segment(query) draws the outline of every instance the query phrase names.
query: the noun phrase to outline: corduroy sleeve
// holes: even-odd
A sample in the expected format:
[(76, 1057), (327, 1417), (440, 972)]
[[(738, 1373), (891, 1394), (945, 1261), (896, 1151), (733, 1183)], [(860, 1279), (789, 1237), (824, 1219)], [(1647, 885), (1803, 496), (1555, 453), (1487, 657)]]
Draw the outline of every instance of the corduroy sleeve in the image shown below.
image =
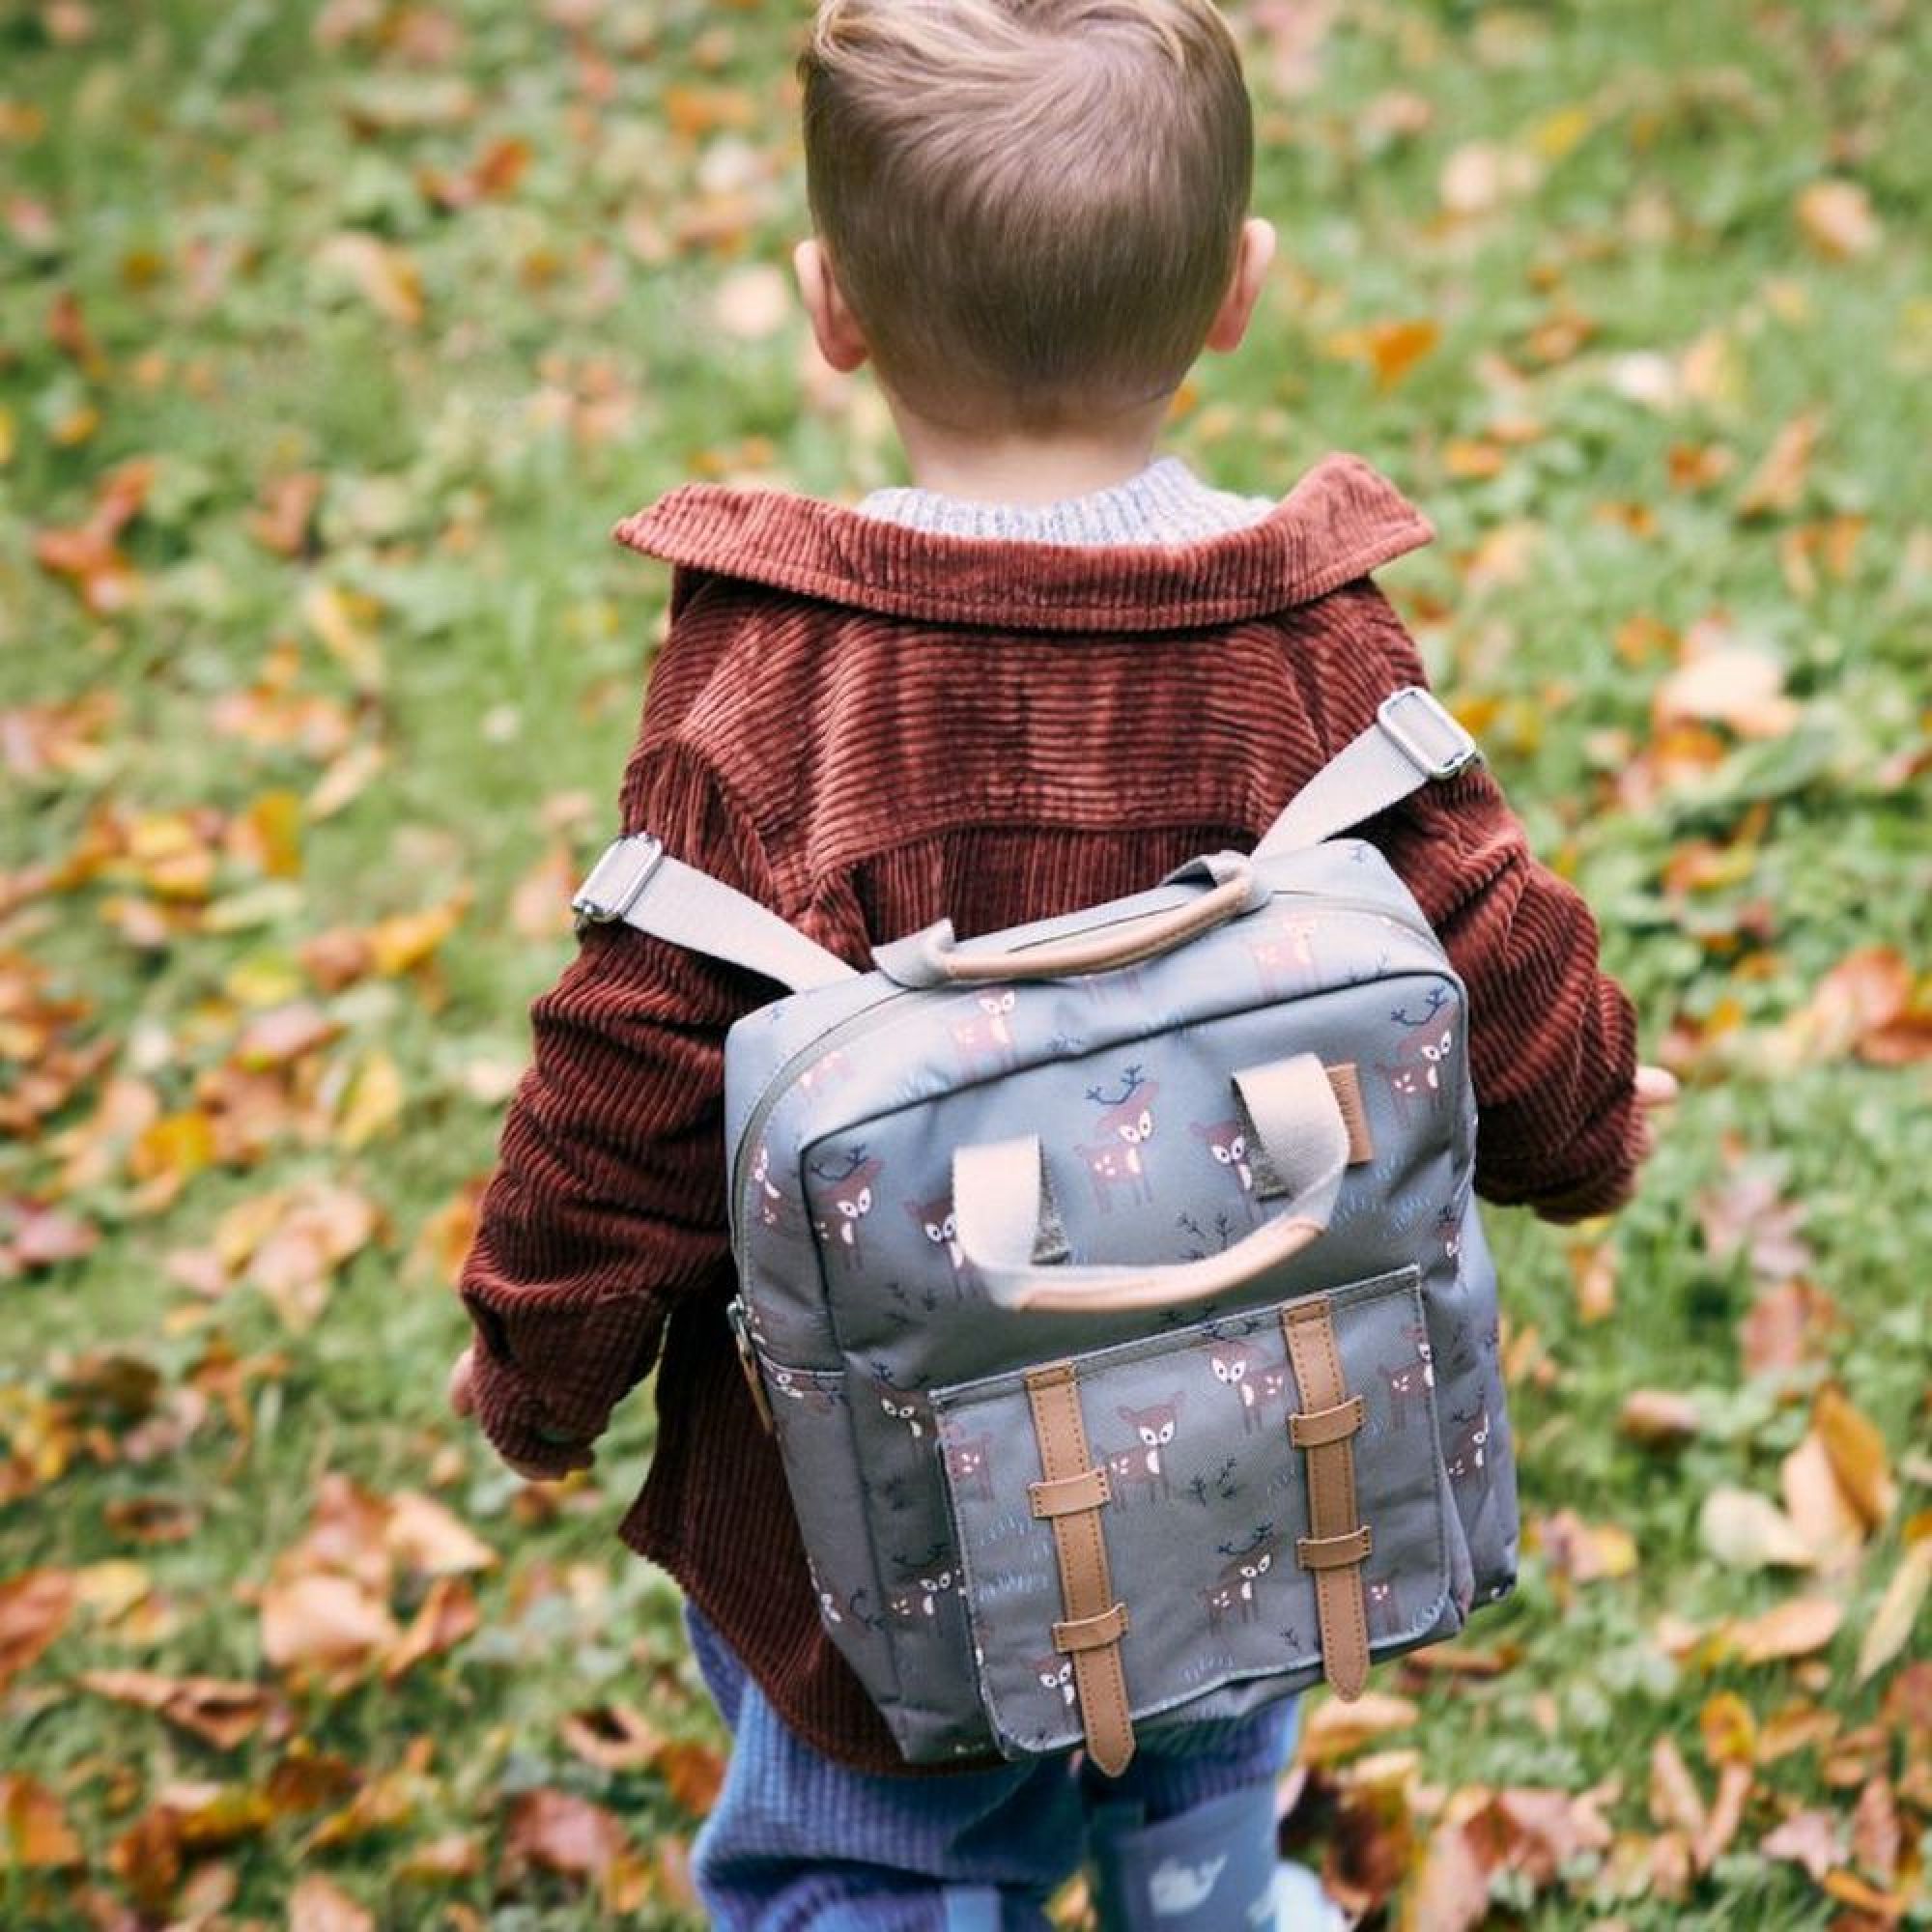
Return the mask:
[[(1579, 894), (1531, 857), (1523, 828), (1487, 770), (1479, 766), (1447, 782), (1429, 785), (1364, 829), (1408, 886), (1442, 940), (1468, 994), (1470, 1063), (1479, 1114), (1476, 1184), (1483, 1197), (1502, 1205), (1527, 1205), (1549, 1218), (1573, 1219), (1610, 1210), (1629, 1197), (1640, 1156), (1640, 1116), (1634, 1093), (1637, 1023), (1628, 995), (1599, 969), (1599, 928)], [(1356, 673), (1323, 683), (1323, 715), (1332, 752), (1372, 722), (1378, 700), (1397, 686), (1428, 682), (1414, 643), (1378, 591), (1362, 584), (1344, 595), (1362, 599), (1350, 629), (1380, 661), (1372, 684)]]
[[(532, 1009), (534, 1056), (510, 1110), (459, 1290), (476, 1327), (473, 1384), (480, 1426), (501, 1454), (551, 1469), (603, 1432), (613, 1406), (652, 1367), (670, 1304), (728, 1267), (723, 1122), (723, 1043), (730, 1023), (775, 990), (762, 980), (619, 925), (586, 930), (576, 958)], [(768, 902), (770, 891), (758, 841), (704, 769), (674, 745), (635, 753), (624, 784), (623, 829), (657, 833), (672, 854)]]

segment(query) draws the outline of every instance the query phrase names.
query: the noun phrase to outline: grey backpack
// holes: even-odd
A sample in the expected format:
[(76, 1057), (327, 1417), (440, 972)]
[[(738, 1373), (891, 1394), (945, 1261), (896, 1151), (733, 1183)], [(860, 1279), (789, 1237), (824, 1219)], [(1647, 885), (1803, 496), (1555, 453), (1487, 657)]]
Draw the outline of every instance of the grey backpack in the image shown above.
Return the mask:
[(612, 844), (582, 886), (576, 909), (751, 967), (794, 990), (738, 1022), (725, 1046), (732, 1235), (741, 1289), (730, 1310), (757, 1407), (777, 1435), (824, 1625), (913, 1762), (1081, 1747), (1117, 1774), (1141, 1737), (1250, 1711), (1324, 1677), (1344, 1698), (1360, 1693), (1370, 1662), (1446, 1636), (1514, 1582), (1519, 1520), (1501, 1382), (1494, 1279), (1471, 1194), (1474, 1133), (1463, 988), (1412, 898), (1372, 844), (1335, 836), (1477, 757), (1473, 742), (1426, 691), (1408, 688), (1299, 794), (1252, 854), (1199, 858), (1144, 895), (958, 944), (947, 923), (878, 948), (862, 975), (756, 903), (671, 859), (648, 834)]

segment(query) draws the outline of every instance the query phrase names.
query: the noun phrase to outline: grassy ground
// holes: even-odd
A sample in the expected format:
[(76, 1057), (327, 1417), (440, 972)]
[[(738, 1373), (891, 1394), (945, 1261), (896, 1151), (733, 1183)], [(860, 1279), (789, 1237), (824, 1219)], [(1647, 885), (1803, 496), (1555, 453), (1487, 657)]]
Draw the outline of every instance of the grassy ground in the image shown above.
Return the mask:
[[(0, 1921), (16, 1926), (679, 1923), (683, 1849), (717, 1766), (668, 1586), (621, 1558), (610, 1531), (648, 1457), (646, 1404), (632, 1403), (590, 1485), (526, 1493), (439, 1406), (463, 1323), (446, 1280), (524, 1045), (523, 1007), (568, 953), (555, 906), (607, 822), (665, 584), (606, 539), (615, 517), (693, 473), (846, 494), (895, 474), (875, 398), (809, 373), (774, 275), (802, 219), (786, 68), (798, 9), (673, 1), (43, 4), (0, 12)], [(1414, 1923), (1472, 1923), (1471, 1888), (1532, 1925), (1923, 1924), (1918, 1887), (1932, 1792), (1932, 1665), (1914, 1613), (1928, 1563), (1925, 979), (1929, 295), (1907, 88), (1932, 52), (1907, 6), (1308, 4), (1245, 20), (1264, 122), (1259, 195), (1286, 252), (1249, 347), (1185, 391), (1171, 440), (1227, 486), (1276, 492), (1331, 446), (1362, 450), (1431, 510), (1440, 542), (1389, 583), (1549, 857), (1579, 879), (1686, 1097), (1643, 1200), (1614, 1226), (1565, 1235), (1497, 1216), (1533, 1553), (1518, 1599), (1472, 1631), (1461, 1668), (1391, 1672), (1361, 1741), (1324, 1732), (1296, 1840), (1365, 1905), (1405, 1878)], [(1497, 1786), (1566, 1794), (1484, 1809)]]

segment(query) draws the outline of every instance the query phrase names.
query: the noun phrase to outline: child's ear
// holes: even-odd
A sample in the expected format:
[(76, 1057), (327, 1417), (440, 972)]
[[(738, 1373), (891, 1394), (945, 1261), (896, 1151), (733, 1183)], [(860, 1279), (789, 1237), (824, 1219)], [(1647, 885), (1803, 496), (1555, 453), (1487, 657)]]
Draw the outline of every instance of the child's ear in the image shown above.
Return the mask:
[(801, 296), (821, 355), (833, 369), (842, 374), (854, 371), (867, 359), (868, 347), (836, 281), (830, 261), (820, 243), (814, 239), (801, 242), (793, 251), (793, 265)]
[(1239, 242), (1235, 272), (1227, 294), (1207, 336), (1206, 347), (1222, 354), (1237, 349), (1243, 338), (1276, 251), (1277, 236), (1271, 222), (1252, 216), (1244, 224)]

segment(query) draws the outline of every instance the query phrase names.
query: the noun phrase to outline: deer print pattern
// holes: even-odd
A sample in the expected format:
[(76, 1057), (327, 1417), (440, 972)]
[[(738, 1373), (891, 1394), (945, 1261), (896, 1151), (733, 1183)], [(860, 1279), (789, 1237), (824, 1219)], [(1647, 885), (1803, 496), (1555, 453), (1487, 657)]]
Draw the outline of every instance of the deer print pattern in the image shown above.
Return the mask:
[(1404, 1006), (1392, 1011), (1391, 1020), (1403, 1030), (1392, 1063), (1378, 1063), (1377, 1069), (1388, 1086), (1399, 1120), (1406, 1125), (1420, 1110), (1436, 1110), (1444, 1096), (1443, 1071), (1455, 1040), (1453, 997), (1448, 988), (1439, 984), (1431, 988), (1423, 1013), (1412, 1017)]
[(1166, 1500), (1172, 1493), (1164, 1457), (1174, 1442), (1184, 1393), (1177, 1392), (1165, 1403), (1139, 1409), (1122, 1406), (1117, 1413), (1133, 1431), (1136, 1439), (1126, 1448), (1105, 1452), (1104, 1463), (1114, 1495), (1123, 1503), (1137, 1491), (1145, 1491), (1145, 1500)]
[(957, 1222), (949, 1192), (923, 1203), (906, 1203), (906, 1210), (928, 1243), (945, 1251), (956, 1286), (965, 1266), (965, 1258), (957, 1237)]
[(1197, 1122), (1189, 1122), (1189, 1133), (1202, 1143), (1215, 1163), (1228, 1171), (1237, 1185), (1244, 1206), (1253, 1217), (1255, 1180), (1245, 1126), (1237, 1118), (1205, 1124)]
[(1144, 1150), (1156, 1132), (1153, 1106), (1159, 1084), (1146, 1079), (1142, 1065), (1134, 1065), (1124, 1070), (1121, 1094), (1111, 1095), (1098, 1086), (1086, 1089), (1086, 1098), (1101, 1110), (1094, 1122), (1095, 1142), (1077, 1146), (1074, 1151), (1092, 1179), (1097, 1208), (1111, 1212), (1113, 1188), (1122, 1186), (1131, 1202), (1151, 1203), (1153, 1196)]
[(861, 1237), (861, 1227), (875, 1206), (874, 1185), (883, 1170), (883, 1162), (861, 1146), (847, 1152), (843, 1168), (826, 1169), (812, 1163), (810, 1173), (826, 1185), (822, 1196), (829, 1213), (817, 1224), (820, 1239), (854, 1269), (864, 1268), (864, 1250)]
[(1387, 1386), (1391, 1427), (1398, 1433), (1406, 1429), (1409, 1407), (1418, 1406), (1424, 1418), (1428, 1417), (1435, 1381), (1432, 1348), (1426, 1328), (1412, 1324), (1405, 1330), (1405, 1339), (1412, 1344), (1416, 1351), (1415, 1358), (1393, 1365), (1378, 1364), (1378, 1373)]
[(1273, 918), (1247, 940), (1247, 950), (1255, 964), (1263, 993), (1272, 999), (1313, 982), (1320, 975), (1313, 943), (1319, 923), (1311, 916), (1297, 915)]
[(1230, 1390), (1240, 1407), (1243, 1434), (1252, 1434), (1267, 1425), (1267, 1409), (1285, 1404), (1291, 1385), (1287, 1364), (1272, 1360), (1253, 1342), (1243, 1337), (1214, 1341), (1208, 1352), (1208, 1362), (1216, 1381)]
[(1017, 1051), (1012, 1021), (1017, 1002), (1013, 988), (1008, 987), (981, 991), (970, 1001), (970, 1009), (950, 1024), (949, 1032), (960, 1072), (971, 1079), (1007, 1071), (1016, 1063)]

